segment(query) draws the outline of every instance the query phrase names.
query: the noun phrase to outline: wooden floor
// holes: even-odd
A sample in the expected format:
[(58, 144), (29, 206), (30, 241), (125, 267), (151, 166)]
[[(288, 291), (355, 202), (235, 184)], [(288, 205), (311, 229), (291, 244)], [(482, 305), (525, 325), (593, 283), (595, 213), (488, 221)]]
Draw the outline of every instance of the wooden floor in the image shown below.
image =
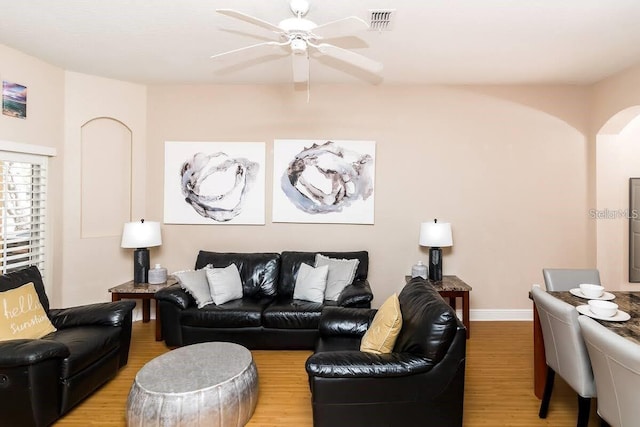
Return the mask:
[[(547, 420), (541, 420), (537, 416), (540, 401), (533, 395), (532, 362), (532, 322), (472, 322), (473, 333), (467, 347), (466, 383), (465, 387), (464, 426), (550, 426), (559, 427), (576, 425), (577, 411), (577, 397), (560, 378), (556, 376), (556, 383)], [(311, 351), (252, 351), (258, 368), (260, 389), (258, 406), (248, 426), (253, 427), (290, 426), (301, 427), (312, 426), (310, 396), (304, 364)], [(134, 322), (129, 363), (116, 377), (56, 423), (55, 427), (74, 426), (125, 426), (125, 412), (127, 396), (136, 373), (146, 362), (168, 350), (162, 342), (154, 342), (155, 325), (153, 320), (149, 323)], [(595, 427), (599, 424), (593, 401), (590, 427)]]

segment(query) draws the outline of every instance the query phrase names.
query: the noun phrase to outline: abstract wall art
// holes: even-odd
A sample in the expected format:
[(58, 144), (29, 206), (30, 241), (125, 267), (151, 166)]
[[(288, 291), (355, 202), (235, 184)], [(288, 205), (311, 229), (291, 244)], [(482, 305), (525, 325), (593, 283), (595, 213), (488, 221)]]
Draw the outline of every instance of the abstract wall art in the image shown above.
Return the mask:
[(273, 209), (272, 214), (274, 222), (327, 223), (374, 224), (375, 166), (375, 141), (335, 140), (274, 140), (273, 192)]
[(265, 144), (261, 142), (190, 142), (166, 141), (165, 146), (164, 211), (164, 222), (176, 224), (265, 224)]

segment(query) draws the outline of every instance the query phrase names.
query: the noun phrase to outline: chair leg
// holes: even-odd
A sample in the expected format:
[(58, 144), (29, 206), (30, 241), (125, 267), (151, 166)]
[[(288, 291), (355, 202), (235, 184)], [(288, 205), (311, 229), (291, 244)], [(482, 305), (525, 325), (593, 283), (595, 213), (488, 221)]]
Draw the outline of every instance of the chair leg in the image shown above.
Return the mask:
[(547, 416), (549, 404), (553, 388), (554, 383), (555, 373), (551, 367), (547, 366), (547, 376), (546, 376), (544, 392), (542, 401), (540, 406), (539, 413), (539, 418), (546, 418)]
[(590, 398), (586, 398), (578, 395), (578, 405), (579, 409), (577, 427), (587, 427), (588, 425), (590, 412), (591, 400)]

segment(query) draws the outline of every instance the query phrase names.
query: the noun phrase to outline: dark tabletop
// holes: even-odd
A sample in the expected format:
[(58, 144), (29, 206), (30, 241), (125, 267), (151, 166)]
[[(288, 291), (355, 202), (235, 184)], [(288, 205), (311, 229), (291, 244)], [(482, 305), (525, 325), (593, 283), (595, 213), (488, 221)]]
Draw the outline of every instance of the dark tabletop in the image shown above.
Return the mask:
[[(620, 335), (632, 340), (640, 344), (640, 292), (614, 291), (609, 291), (616, 297), (612, 301), (619, 305), (619, 310), (626, 312), (631, 316), (630, 320), (622, 322), (607, 321), (595, 319), (604, 326)], [(574, 306), (585, 305), (589, 300), (572, 295), (569, 291), (551, 291), (550, 294)]]

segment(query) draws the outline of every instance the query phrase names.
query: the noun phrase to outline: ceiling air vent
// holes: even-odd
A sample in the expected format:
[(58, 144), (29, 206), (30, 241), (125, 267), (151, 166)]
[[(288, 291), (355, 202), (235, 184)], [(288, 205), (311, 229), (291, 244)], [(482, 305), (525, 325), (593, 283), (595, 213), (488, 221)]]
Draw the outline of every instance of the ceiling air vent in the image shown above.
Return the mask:
[(389, 31), (393, 29), (393, 18), (395, 14), (395, 9), (377, 9), (373, 10), (369, 10), (370, 14), (369, 23), (371, 31)]

